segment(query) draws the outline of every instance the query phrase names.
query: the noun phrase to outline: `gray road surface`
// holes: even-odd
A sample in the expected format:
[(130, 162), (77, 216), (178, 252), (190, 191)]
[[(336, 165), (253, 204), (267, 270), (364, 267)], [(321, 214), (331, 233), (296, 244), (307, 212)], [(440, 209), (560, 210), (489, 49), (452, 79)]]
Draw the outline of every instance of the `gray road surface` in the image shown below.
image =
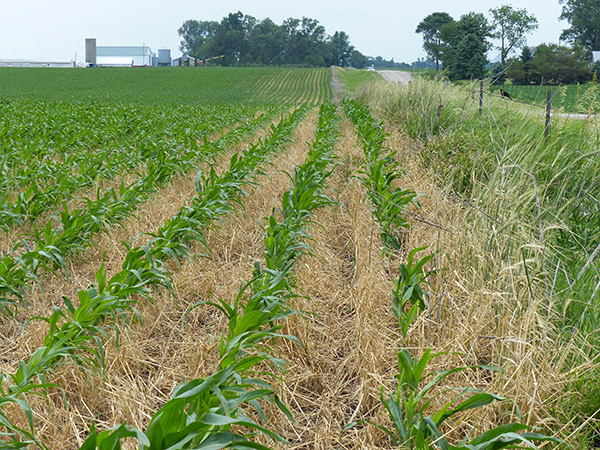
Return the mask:
[(401, 71), (393, 70), (378, 70), (377, 72), (386, 80), (391, 83), (402, 84), (408, 84), (412, 80), (412, 76), (410, 73)]

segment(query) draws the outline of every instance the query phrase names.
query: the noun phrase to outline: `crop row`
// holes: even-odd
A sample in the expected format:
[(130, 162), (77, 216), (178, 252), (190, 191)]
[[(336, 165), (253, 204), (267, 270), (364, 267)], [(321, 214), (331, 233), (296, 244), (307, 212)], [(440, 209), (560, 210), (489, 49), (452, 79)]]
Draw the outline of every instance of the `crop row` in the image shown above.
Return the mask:
[[(381, 390), (381, 402), (388, 413), (393, 427), (374, 424), (385, 432), (396, 446), (412, 449), (434, 449), (444, 450), (463, 449), (477, 450), (530, 447), (535, 449), (534, 441), (559, 441), (554, 438), (530, 431), (528, 426), (520, 423), (512, 423), (498, 426), (471, 438), (467, 437), (453, 446), (440, 429), (445, 421), (466, 411), (506, 399), (473, 387), (453, 388), (457, 393), (436, 411), (432, 411), (432, 401), (436, 395), (436, 391), (453, 374), (475, 368), (490, 371), (495, 369), (487, 366), (465, 367), (455, 367), (448, 370), (426, 373), (427, 366), (438, 354), (428, 347), (420, 357), (411, 355), (406, 341), (408, 330), (417, 318), (420, 311), (425, 310), (427, 294), (423, 288), (434, 271), (425, 269), (426, 264), (433, 258), (431, 254), (417, 260), (416, 254), (426, 248), (417, 248), (409, 252), (406, 264), (400, 264), (399, 277), (395, 279), (392, 289), (392, 310), (397, 319), (402, 338), (397, 356), (398, 360), (398, 372), (394, 391), (386, 397)], [(355, 101), (346, 101), (344, 105), (346, 113), (354, 123), (356, 131), (362, 143), (366, 161), (363, 182), (367, 188), (375, 215), (380, 223), (383, 243), (399, 251), (402, 243), (394, 229), (398, 227), (405, 229), (410, 226), (403, 216), (405, 207), (417, 195), (413, 192), (391, 187), (390, 183), (401, 176), (394, 153), (385, 147), (386, 136), (382, 124), (372, 117), (368, 107)], [(355, 422), (348, 427), (356, 426)]]
[(395, 182), (401, 178), (403, 173), (396, 158), (396, 152), (386, 147), (385, 143), (387, 135), (384, 130), (383, 124), (372, 117), (368, 108), (356, 101), (346, 100), (344, 104), (345, 112), (354, 124), (363, 148), (366, 162), (364, 172), (363, 182), (367, 190), (373, 208), (373, 212), (381, 226), (381, 235), (382, 241), (389, 249), (398, 250), (402, 249), (402, 230), (407, 229), (409, 225), (405, 218), (405, 211), (409, 204), (415, 201), (417, 196), (415, 191), (395, 186)]
[[(108, 279), (103, 266), (98, 270), (96, 283), (87, 289), (78, 292), (78, 306), (65, 297), (65, 309), (56, 308), (50, 317), (37, 318), (48, 323), (49, 327), (42, 346), (35, 350), (27, 361), (22, 361), (16, 373), (0, 377), (0, 420), (9, 433), (4, 435), (14, 440), (4, 444), (6, 448), (18, 448), (35, 441), (32, 412), (25, 398), (32, 393), (43, 394), (50, 384), (44, 382), (46, 375), (67, 358), (86, 368), (99, 371), (104, 369), (104, 355), (102, 339), (107, 335), (107, 328), (116, 325), (119, 320), (128, 322), (135, 313), (135, 304), (139, 298), (150, 298), (153, 289), (171, 288), (170, 274), (166, 266), (167, 259), (186, 257), (189, 251), (189, 243), (193, 241), (205, 242), (204, 233), (207, 227), (221, 216), (234, 210), (244, 192), (244, 186), (249, 185), (260, 172), (260, 167), (267, 162), (270, 156), (290, 140), (294, 129), (306, 111), (298, 110), (271, 129), (271, 134), (264, 141), (252, 146), (240, 156), (235, 155), (231, 158), (229, 170), (218, 176), (214, 167), (206, 174), (198, 173), (196, 184), (197, 196), (159, 229), (150, 242), (142, 247), (129, 248), (121, 270)], [(17, 403), (25, 413), (28, 421), (28, 430), (12, 424), (5, 412), (7, 405)]]
[[(305, 163), (293, 171), (291, 188), (284, 194), (281, 208), (267, 219), (264, 230), (265, 266), (255, 263), (252, 280), (245, 284), (231, 304), (223, 300), (199, 303), (196, 307), (208, 303), (217, 308), (226, 316), (228, 323), (227, 334), (222, 336), (219, 346), (219, 368), (214, 374), (179, 385), (168, 402), (154, 414), (145, 432), (123, 425), (96, 434), (94, 428), (81, 450), (120, 448), (120, 440), (125, 437), (136, 437), (143, 450), (176, 449), (218, 450), (222, 448), (255, 449), (269, 449), (263, 445), (248, 439), (258, 432), (280, 441), (285, 440), (268, 428), (260, 399), (273, 403), (291, 420), (291, 414), (278, 398), (276, 391), (265, 381), (254, 377), (258, 370), (265, 377), (277, 378), (276, 372), (284, 363), (270, 350), (270, 343), (276, 339), (296, 340), (294, 336), (282, 335), (277, 321), (294, 313), (288, 301), (296, 296), (289, 276), (295, 262), (306, 251), (307, 227), (315, 209), (331, 202), (323, 193), (326, 180), (334, 167), (333, 148), (337, 134), (337, 122), (336, 107), (324, 104), (321, 108), (317, 132)], [(251, 415), (260, 417), (262, 424), (252, 419)], [(240, 426), (252, 431), (244, 433)]]
[(98, 190), (95, 199), (86, 198), (83, 207), (70, 209), (65, 203), (56, 220), (50, 219), (42, 229), (34, 227), (34, 231), (18, 241), (11, 253), (19, 256), (7, 255), (0, 261), (0, 307), (9, 314), (18, 304), (25, 305), (24, 297), (26, 289), (36, 280), (40, 269), (51, 271), (62, 270), (66, 273), (65, 257), (75, 252), (80, 252), (91, 244), (93, 235), (105, 231), (128, 216), (151, 195), (171, 181), (176, 175), (188, 172), (202, 162), (210, 162), (229, 145), (237, 143), (244, 137), (265, 125), (274, 115), (270, 114), (263, 114), (231, 131), (215, 142), (208, 142), (201, 147), (196, 146), (185, 151), (178, 149), (160, 149), (155, 159), (148, 161), (146, 173), (126, 186), (123, 182), (118, 189), (110, 188), (102, 192)]
[(266, 75), (255, 83), (256, 99), (262, 103), (269, 104), (318, 104), (331, 99), (330, 74), (329, 69), (291, 69), (284, 72), (283, 71), (274, 73), (270, 76)]
[(55, 208), (77, 191), (94, 186), (101, 180), (107, 180), (140, 167), (150, 160), (159, 158), (168, 148), (173, 157), (179, 157), (190, 149), (198, 149), (198, 144), (216, 131), (252, 116), (257, 112), (255, 108), (229, 108), (203, 107), (174, 109), (150, 107), (84, 105), (80, 104), (35, 104), (14, 102), (9, 104), (0, 119), (0, 162), (4, 175), (0, 181), (0, 229), (8, 229), (14, 225), (21, 226), (27, 221), (35, 220), (39, 215)]

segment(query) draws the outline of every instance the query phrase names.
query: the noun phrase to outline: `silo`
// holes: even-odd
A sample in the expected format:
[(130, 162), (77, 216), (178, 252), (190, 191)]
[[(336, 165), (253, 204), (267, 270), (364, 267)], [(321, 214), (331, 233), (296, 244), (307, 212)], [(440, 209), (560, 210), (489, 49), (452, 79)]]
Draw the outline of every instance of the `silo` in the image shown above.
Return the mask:
[(158, 50), (158, 65), (161, 66), (170, 66), (171, 64), (171, 56), (170, 49), (164, 48)]
[(97, 56), (96, 45), (96, 38), (86, 38), (85, 43), (85, 51), (86, 53), (85, 60), (88, 66), (92, 67), (96, 67)]

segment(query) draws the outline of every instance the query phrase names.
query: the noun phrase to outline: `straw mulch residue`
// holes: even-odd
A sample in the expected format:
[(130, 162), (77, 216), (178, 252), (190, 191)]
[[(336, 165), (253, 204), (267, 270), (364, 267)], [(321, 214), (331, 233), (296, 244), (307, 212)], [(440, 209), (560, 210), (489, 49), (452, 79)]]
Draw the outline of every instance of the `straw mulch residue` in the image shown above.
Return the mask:
[(292, 444), (268, 443), (279, 449), (388, 448), (388, 440), (374, 427), (364, 425), (343, 433), (344, 427), (353, 421), (370, 419), (383, 424), (379, 398), (380, 386), (389, 385), (393, 377), (398, 337), (391, 310), (391, 275), (388, 262), (382, 258), (382, 246), (379, 235), (379, 225), (373, 217), (363, 185), (355, 176), (363, 155), (356, 142), (351, 125), (344, 121), (343, 136), (338, 145), (341, 163), (330, 178), (328, 195), (339, 203), (316, 212), (316, 224), (310, 228), (312, 254), (304, 256), (295, 266), (294, 279), (300, 294), (306, 295), (293, 301), (292, 308), (304, 313), (287, 318), (283, 332), (297, 336), (302, 344), (302, 348), (291, 342), (280, 342), (277, 348), (289, 364), (280, 387), (282, 399), (291, 410), (295, 423), (290, 423), (281, 413), (269, 418), (270, 427), (282, 435)]
[[(165, 292), (155, 292), (152, 305), (142, 298), (137, 306), (142, 323), (119, 324), (120, 331), (108, 330), (108, 340), (105, 344), (106, 370), (104, 376), (83, 371), (67, 360), (48, 379), (61, 388), (48, 390), (52, 407), (43, 399), (32, 398), (37, 434), (50, 449), (79, 448), (93, 422), (102, 430), (124, 422), (143, 429), (153, 414), (169, 397), (174, 387), (184, 379), (198, 378), (213, 372), (216, 362), (215, 348), (223, 325), (220, 315), (206, 308), (199, 308), (184, 320), (183, 316), (194, 302), (211, 299), (211, 292), (230, 298), (251, 271), (251, 262), (260, 257), (262, 253), (259, 219), (269, 214), (280, 201), (279, 197), (288, 186), (288, 176), (281, 172), (303, 161), (314, 126), (314, 113), (302, 123), (297, 131), (295, 143), (273, 160), (273, 166), (267, 169), (267, 176), (260, 177), (261, 186), (251, 190), (244, 200), (246, 212), (241, 211), (224, 219), (224, 224), (209, 233), (210, 254), (204, 247), (194, 246), (190, 260), (170, 264), (174, 274), (173, 284), (178, 296), (174, 298)], [(21, 336), (21, 322), (34, 315), (48, 316), (64, 294), (76, 301), (76, 291), (88, 288), (102, 262), (110, 276), (120, 269), (127, 251), (120, 241), (131, 242), (138, 245), (148, 238), (142, 234), (153, 232), (195, 195), (194, 174), (175, 181), (136, 212), (136, 216), (122, 226), (100, 236), (85, 259), (75, 259), (70, 263), (68, 280), (58, 275), (45, 275), (43, 281), (44, 289), (35, 289), (30, 296), (31, 308), (16, 320), (6, 320), (1, 330), (14, 344), (11, 348), (3, 347), (4, 362), (2, 370), (7, 373), (14, 371), (19, 359), (24, 360), (42, 343), (47, 327), (41, 322), (30, 323)], [(230, 157), (224, 156), (220, 163), (227, 166)]]

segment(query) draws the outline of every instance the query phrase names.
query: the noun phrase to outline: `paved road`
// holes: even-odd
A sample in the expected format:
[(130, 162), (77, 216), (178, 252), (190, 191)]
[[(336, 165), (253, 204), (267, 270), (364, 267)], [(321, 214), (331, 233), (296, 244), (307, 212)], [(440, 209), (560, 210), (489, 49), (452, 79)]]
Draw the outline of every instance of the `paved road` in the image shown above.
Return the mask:
[(386, 80), (391, 83), (402, 84), (408, 84), (412, 80), (412, 76), (410, 73), (401, 71), (393, 70), (378, 70), (377, 72)]

